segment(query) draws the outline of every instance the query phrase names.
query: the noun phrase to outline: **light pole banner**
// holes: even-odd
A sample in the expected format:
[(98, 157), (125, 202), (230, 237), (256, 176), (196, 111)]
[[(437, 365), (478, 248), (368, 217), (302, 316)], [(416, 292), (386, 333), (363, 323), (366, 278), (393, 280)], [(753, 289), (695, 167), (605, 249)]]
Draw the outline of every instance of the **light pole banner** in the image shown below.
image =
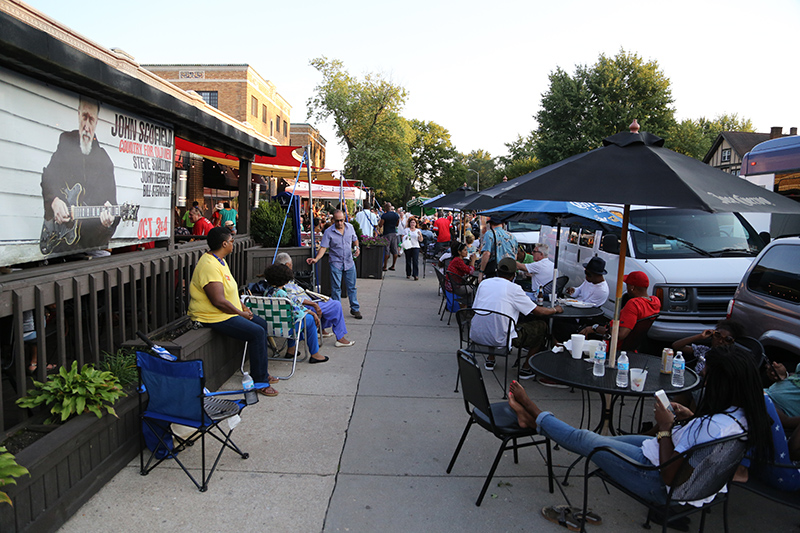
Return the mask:
[(0, 67), (0, 206), (0, 266), (39, 261), (56, 257), (137, 244), (156, 239), (168, 239), (172, 230), (172, 195), (174, 148), (174, 133), (170, 126), (111, 106), (95, 99), (53, 87)]

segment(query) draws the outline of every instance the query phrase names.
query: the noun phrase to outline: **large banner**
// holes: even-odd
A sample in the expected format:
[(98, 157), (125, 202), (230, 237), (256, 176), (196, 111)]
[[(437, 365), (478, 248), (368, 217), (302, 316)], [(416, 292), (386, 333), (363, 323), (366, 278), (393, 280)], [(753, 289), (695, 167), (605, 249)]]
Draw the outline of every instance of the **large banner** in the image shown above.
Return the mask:
[(172, 230), (171, 213), (173, 172), (174, 134), (170, 126), (126, 112), (96, 100), (53, 87), (0, 67), (0, 216), (0, 266), (4, 266), (136, 244), (156, 239), (168, 239)]

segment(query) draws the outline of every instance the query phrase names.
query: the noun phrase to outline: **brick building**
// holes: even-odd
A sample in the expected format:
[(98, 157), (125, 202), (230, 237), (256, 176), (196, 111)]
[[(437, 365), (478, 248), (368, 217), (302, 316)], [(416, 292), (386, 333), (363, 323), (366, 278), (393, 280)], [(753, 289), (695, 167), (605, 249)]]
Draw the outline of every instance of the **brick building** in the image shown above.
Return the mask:
[(187, 65), (152, 64), (142, 66), (166, 80), (187, 91), (195, 91), (210, 105), (229, 115), (233, 118), (249, 125), (276, 144), (290, 145), (291, 104), (279, 94), (275, 85), (258, 74), (250, 65), (244, 64), (203, 65), (205, 64)]
[(294, 146), (306, 146), (310, 145), (310, 158), (312, 167), (321, 168), (325, 168), (326, 154), (326, 140), (315, 127), (310, 124), (304, 123), (292, 123), (290, 126), (290, 144)]

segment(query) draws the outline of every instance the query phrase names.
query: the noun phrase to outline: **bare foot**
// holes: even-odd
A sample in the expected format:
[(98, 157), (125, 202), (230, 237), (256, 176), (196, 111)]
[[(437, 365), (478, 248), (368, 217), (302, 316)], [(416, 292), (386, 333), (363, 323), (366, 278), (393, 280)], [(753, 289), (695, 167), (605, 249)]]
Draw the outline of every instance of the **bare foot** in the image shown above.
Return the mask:
[(746, 483), (749, 476), (749, 472), (747, 468), (742, 465), (739, 465), (733, 477), (733, 481), (737, 482)]
[(510, 393), (513, 393), (517, 401), (527, 412), (535, 417), (541, 412), (532, 400), (531, 401), (521, 384), (515, 380), (513, 380), (509, 388)]
[(536, 426), (535, 418), (531, 416), (528, 412), (515, 398), (513, 393), (509, 392), (508, 399), (509, 405), (512, 409), (517, 414), (519, 426), (523, 428), (535, 428)]

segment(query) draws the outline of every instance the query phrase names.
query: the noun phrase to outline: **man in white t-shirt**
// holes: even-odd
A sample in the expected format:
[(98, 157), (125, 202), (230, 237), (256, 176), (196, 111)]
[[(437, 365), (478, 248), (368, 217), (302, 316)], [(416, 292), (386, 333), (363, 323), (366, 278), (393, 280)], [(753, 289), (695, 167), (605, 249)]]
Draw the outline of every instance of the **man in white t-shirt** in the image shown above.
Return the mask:
[[(538, 307), (525, 293), (520, 286), (511, 281), (515, 276), (517, 268), (515, 259), (506, 257), (499, 261), (497, 269), (497, 277), (486, 279), (479, 284), (472, 308), (494, 311), (510, 316), (518, 324), (520, 315), (547, 316), (564, 311), (559, 305), (554, 308)], [(470, 340), (485, 346), (511, 346), (513, 339), (517, 337), (517, 331), (512, 330), (508, 339), (508, 323), (505, 318), (494, 314), (484, 315), (476, 313), (471, 322), (470, 331)], [(534, 376), (526, 361), (520, 369), (520, 378), (528, 379)], [(484, 369), (494, 371), (494, 356), (488, 356)], [(541, 333), (542, 341), (546, 333), (546, 326)], [(532, 351), (539, 346), (524, 346)]]
[(531, 290), (534, 294), (538, 293), (539, 288), (552, 281), (554, 267), (554, 263), (548, 258), (549, 248), (548, 244), (536, 244), (533, 252), (534, 262), (530, 263), (523, 263), (517, 262), (517, 269), (527, 272), (531, 277)]
[(605, 261), (597, 256), (593, 256), (588, 262), (583, 264), (585, 271), (585, 280), (578, 288), (567, 288), (565, 292), (573, 298), (590, 304), (595, 307), (599, 307), (607, 301), (609, 296), (609, 288), (603, 276), (607, 274)]

